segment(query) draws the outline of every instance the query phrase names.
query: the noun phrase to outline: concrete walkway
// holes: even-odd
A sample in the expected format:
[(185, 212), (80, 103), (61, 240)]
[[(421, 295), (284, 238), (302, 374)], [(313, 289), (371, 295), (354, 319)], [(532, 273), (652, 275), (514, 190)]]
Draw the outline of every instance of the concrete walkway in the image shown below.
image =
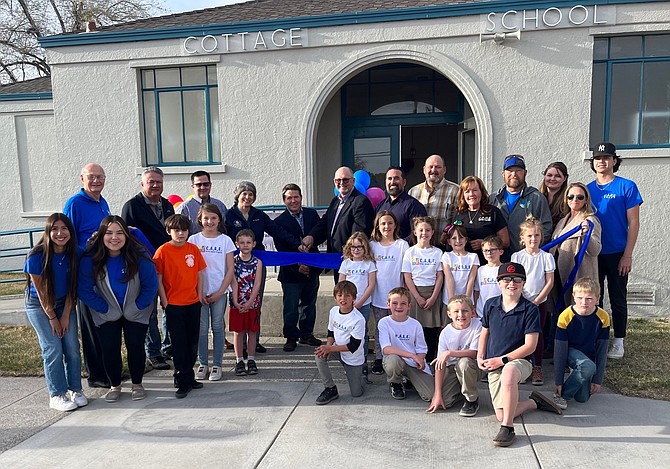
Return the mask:
[[(316, 406), (314, 401), (323, 388), (318, 379), (311, 347), (299, 345), (295, 353), (282, 352), (283, 339), (264, 339), (268, 353), (257, 357), (260, 373), (256, 376), (236, 377), (233, 372), (233, 353), (225, 351), (223, 381), (209, 382), (182, 400), (175, 399), (170, 371), (153, 371), (144, 376), (148, 398), (133, 403), (127, 391), (118, 403), (108, 404), (101, 398), (106, 390), (86, 389), (92, 403), (67, 415), (49, 409), (44, 378), (0, 378), (0, 468), (107, 468), (130, 464), (143, 468), (222, 467), (242, 468), (351, 467), (521, 467), (558, 468), (562, 467), (653, 468), (670, 467), (670, 402), (623, 397), (606, 390), (584, 405), (572, 402), (563, 416), (534, 411), (515, 421), (517, 439), (511, 448), (493, 448), (491, 440), (499, 428), (493, 412), (486, 384), (481, 382), (480, 412), (473, 418), (458, 417), (458, 406), (432, 416), (423, 412), (427, 406), (412, 390), (404, 402), (391, 399), (384, 376), (372, 376), (363, 398), (351, 398), (340, 365), (334, 366), (341, 398), (325, 406)], [(0, 299), (0, 324), (8, 318), (11, 302)], [(522, 399), (538, 387), (522, 385)], [(541, 390), (550, 396), (551, 388), (547, 383)], [(552, 376), (551, 368), (545, 365), (545, 377)]]

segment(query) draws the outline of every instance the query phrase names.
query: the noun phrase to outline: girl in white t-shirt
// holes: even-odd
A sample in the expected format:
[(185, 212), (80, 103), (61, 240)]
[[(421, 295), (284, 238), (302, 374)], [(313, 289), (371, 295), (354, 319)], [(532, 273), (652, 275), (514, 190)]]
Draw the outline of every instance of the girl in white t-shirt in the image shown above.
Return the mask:
[(233, 254), (235, 247), (231, 239), (225, 234), (225, 227), (222, 215), (218, 207), (214, 204), (206, 203), (200, 207), (197, 217), (197, 223), (203, 227), (201, 232), (189, 237), (188, 241), (199, 247), (200, 251), (206, 262), (204, 291), (207, 301), (201, 308), (200, 329), (198, 347), (199, 366), (195, 377), (199, 380), (205, 379), (209, 371), (208, 360), (209, 351), (208, 340), (210, 324), (213, 338), (213, 355), (211, 372), (209, 376), (209, 381), (216, 381), (221, 379), (222, 375), (221, 371), (224, 347), (225, 330), (224, 316), (227, 300), (227, 293), (234, 275), (234, 261)]
[(425, 360), (430, 363), (435, 357), (440, 330), (446, 325), (445, 315), (442, 314), (440, 296), (444, 279), (441, 261), (442, 251), (435, 246), (436, 240), (435, 221), (434, 217), (416, 217), (413, 222), (413, 229), (411, 240), (414, 244), (404, 253), (402, 268), (404, 280), (413, 297), (410, 314), (422, 324), (428, 349)]
[[(399, 238), (399, 225), (394, 214), (389, 211), (381, 211), (376, 215), (372, 233), (371, 249), (377, 268), (377, 281), (372, 296), (371, 309), (377, 325), (382, 318), (390, 314), (388, 307), (388, 292), (394, 288), (403, 286), (403, 280), (401, 268), (404, 254), (409, 247), (408, 243), (404, 240)], [(384, 373), (382, 362), (382, 351), (379, 345), (379, 331), (375, 326), (375, 360), (371, 370), (373, 374), (379, 375)]]
[[(339, 271), (339, 277), (338, 281), (348, 280), (355, 284), (357, 291), (357, 296), (353, 307), (360, 312), (365, 319), (366, 325), (366, 332), (364, 344), (364, 352), (367, 357), (368, 350), (368, 326), (370, 315), (371, 296), (375, 288), (377, 275), (377, 267), (372, 255), (371, 247), (367, 236), (362, 232), (354, 232), (347, 241), (343, 249), (343, 259)], [(364, 374), (367, 374), (367, 362), (363, 368)]]
[(473, 291), (479, 265), (479, 259), (477, 253), (470, 253), (465, 250), (468, 239), (467, 231), (463, 226), (454, 224), (447, 228), (446, 232), (448, 244), (452, 247), (452, 251), (443, 253), (441, 260), (445, 277), (443, 297), (443, 302), (446, 306), (451, 298), (456, 295), (464, 295), (471, 299), (473, 298)]
[[(555, 260), (551, 254), (540, 249), (543, 239), (543, 226), (538, 219), (531, 217), (520, 224), (520, 243), (525, 249), (512, 254), (511, 260), (524, 266), (526, 273), (526, 280), (523, 290), (524, 297), (538, 306), (540, 314), (540, 326), (543, 331), (547, 315), (546, 302), (548, 296), (552, 289), (554, 281)], [(543, 385), (542, 360), (544, 349), (544, 336), (540, 332), (534, 356), (534, 365), (531, 376), (532, 384), (538, 386)]]

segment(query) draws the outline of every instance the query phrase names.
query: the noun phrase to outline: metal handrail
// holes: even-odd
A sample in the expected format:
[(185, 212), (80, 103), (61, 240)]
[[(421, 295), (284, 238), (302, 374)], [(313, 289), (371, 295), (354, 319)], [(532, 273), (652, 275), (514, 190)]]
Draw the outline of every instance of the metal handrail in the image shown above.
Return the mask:
[[(18, 246), (4, 248), (0, 247), (0, 260), (12, 258), (25, 257), (30, 250), (34, 247), (35, 242), (33, 237), (34, 233), (39, 233), (43, 232), (43, 228), (32, 228), (28, 229), (24, 229), (4, 231), (0, 231), (0, 239), (10, 236), (18, 236), (27, 235), (27, 244)], [(4, 269), (0, 270), (0, 274), (21, 274), (23, 271), (21, 267), (16, 269)], [(9, 283), (22, 282), (26, 280), (22, 275), (18, 278), (12, 279), (0, 279), (0, 284)]]

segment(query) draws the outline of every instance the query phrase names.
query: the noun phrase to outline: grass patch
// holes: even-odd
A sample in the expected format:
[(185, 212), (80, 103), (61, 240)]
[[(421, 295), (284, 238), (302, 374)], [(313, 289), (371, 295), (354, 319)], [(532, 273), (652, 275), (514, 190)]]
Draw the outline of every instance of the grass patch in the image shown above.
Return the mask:
[(630, 319), (628, 323), (624, 358), (619, 360), (608, 360), (604, 385), (622, 395), (670, 401), (670, 363), (667, 358), (670, 354), (670, 322), (663, 320)]
[[(25, 377), (29, 377), (44, 376), (43, 363), (40, 346), (35, 332), (33, 328), (29, 326), (0, 326), (0, 376)], [(127, 356), (124, 344), (122, 340), (122, 356), (123, 364), (122, 375), (125, 380), (129, 375), (127, 364)], [(87, 377), (86, 372), (84, 368), (82, 358), (82, 377)]]
[(25, 287), (25, 277), (23, 274), (15, 273), (0, 273), (0, 280), (15, 279), (21, 279), (21, 282), (0, 283), (0, 296), (8, 295), (12, 295), (23, 294)]
[(0, 326), (0, 376), (43, 376), (43, 369), (41, 351), (35, 331), (30, 326)]

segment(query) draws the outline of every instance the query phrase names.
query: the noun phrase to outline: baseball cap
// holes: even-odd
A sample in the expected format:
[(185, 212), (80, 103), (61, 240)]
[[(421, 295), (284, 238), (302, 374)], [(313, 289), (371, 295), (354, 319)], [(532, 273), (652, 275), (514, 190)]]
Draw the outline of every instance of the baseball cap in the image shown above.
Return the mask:
[(509, 155), (505, 157), (503, 167), (504, 170), (511, 168), (509, 167), (517, 166), (525, 170), (526, 168), (524, 157), (521, 155), (512, 154), (514, 155)]
[(593, 152), (593, 158), (600, 156), (606, 156), (617, 157), (616, 152), (616, 147), (612, 143), (606, 142), (602, 142), (595, 146)]
[(499, 267), (498, 272), (497, 280), (507, 277), (520, 277), (526, 280), (526, 273), (524, 268), (522, 264), (512, 262), (508, 262), (503, 264)]

